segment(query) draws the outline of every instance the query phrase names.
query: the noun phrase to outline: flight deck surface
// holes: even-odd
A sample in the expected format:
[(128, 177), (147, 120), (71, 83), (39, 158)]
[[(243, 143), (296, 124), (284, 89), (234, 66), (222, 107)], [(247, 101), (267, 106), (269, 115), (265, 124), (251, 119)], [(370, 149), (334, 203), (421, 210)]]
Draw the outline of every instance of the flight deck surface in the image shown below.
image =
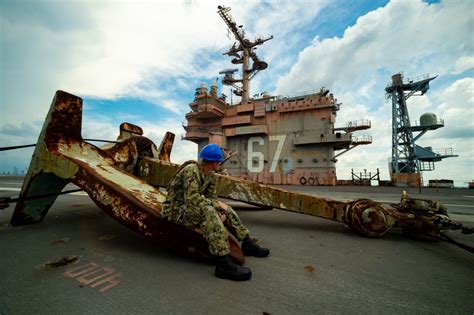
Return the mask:
[[(155, 241), (147, 239), (119, 224), (98, 208), (85, 193), (79, 192), (73, 194), (60, 196), (41, 223), (13, 228), (9, 223), (14, 205), (0, 212), (0, 275), (0, 314), (121, 314), (196, 313), (216, 314), (359, 313), (395, 314), (408, 313), (426, 314), (431, 313), (470, 314), (474, 311), (474, 255), (455, 246), (442, 242), (423, 242), (408, 239), (395, 230), (378, 240), (359, 236), (341, 223), (315, 217), (279, 210), (261, 210), (238, 203), (232, 203), (244, 222), (261, 243), (272, 250), (268, 258), (247, 258), (245, 265), (253, 270), (252, 280), (245, 282), (235, 282), (214, 278), (214, 266), (207, 263), (181, 256), (160, 247)], [(398, 202), (402, 188), (340, 186), (336, 187), (278, 186), (284, 189), (290, 189), (333, 199), (344, 200), (363, 197), (390, 203)], [(446, 204), (454, 219), (474, 226), (474, 190), (462, 189), (434, 189), (423, 188), (421, 196), (416, 188), (408, 191), (413, 197), (438, 199)], [(23, 179), (12, 177), (0, 177), (0, 196), (17, 196)], [(472, 236), (455, 233), (455, 239), (473, 246)], [(50, 264), (61, 259), (63, 264)]]

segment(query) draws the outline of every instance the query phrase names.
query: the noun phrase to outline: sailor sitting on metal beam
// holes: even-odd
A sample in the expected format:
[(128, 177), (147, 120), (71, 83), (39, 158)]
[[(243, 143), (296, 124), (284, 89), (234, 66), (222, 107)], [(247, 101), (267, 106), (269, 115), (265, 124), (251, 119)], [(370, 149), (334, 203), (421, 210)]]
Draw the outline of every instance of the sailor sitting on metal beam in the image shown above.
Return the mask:
[(215, 257), (216, 264), (215, 277), (239, 281), (250, 280), (252, 271), (246, 267), (239, 266), (232, 261), (229, 254), (230, 250), (227, 230), (242, 242), (241, 248), (245, 256), (265, 257), (269, 255), (269, 249), (260, 247), (250, 236), (249, 231), (242, 223), (239, 217), (231, 207), (217, 199), (215, 177), (210, 175), (221, 168), (221, 164), (224, 160), (224, 155), (221, 147), (216, 144), (208, 144), (201, 151), (199, 155), (203, 162), (189, 161), (183, 164), (169, 184), (167, 197), (163, 205), (162, 217), (191, 229), (200, 228), (208, 241), (210, 251)]

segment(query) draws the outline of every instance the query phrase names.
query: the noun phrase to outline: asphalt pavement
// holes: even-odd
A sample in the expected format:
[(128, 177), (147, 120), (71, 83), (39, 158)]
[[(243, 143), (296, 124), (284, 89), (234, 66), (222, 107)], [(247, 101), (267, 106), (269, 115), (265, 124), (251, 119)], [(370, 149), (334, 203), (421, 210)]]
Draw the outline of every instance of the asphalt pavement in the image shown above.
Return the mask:
[[(245, 282), (235, 282), (215, 278), (213, 265), (176, 254), (160, 247), (155, 241), (147, 239), (119, 224), (99, 209), (86, 194), (81, 192), (60, 196), (41, 223), (22, 227), (12, 227), (9, 223), (14, 205), (0, 212), (0, 314), (157, 314), (161, 313), (252, 314), (474, 314), (474, 255), (455, 246), (442, 242), (423, 242), (408, 239), (395, 230), (379, 240), (359, 237), (341, 223), (280, 210), (261, 210), (250, 207), (240, 207), (237, 211), (254, 236), (271, 249), (271, 255), (266, 258), (247, 258), (245, 265), (253, 270), (252, 280)], [(342, 200), (363, 196), (386, 202), (397, 201), (400, 191), (392, 187), (388, 189), (377, 188), (303, 187), (304, 192)], [(471, 222), (473, 190), (422, 193), (424, 197), (433, 195), (456, 206), (465, 222)], [(2, 177), (0, 181), (0, 196), (18, 196), (21, 179)], [(455, 239), (473, 245), (473, 235), (455, 234)]]

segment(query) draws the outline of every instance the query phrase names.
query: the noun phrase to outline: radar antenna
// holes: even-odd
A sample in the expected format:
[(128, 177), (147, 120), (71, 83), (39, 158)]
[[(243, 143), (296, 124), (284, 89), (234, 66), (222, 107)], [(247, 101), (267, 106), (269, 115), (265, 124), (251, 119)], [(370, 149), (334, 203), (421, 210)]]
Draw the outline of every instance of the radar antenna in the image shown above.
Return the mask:
[[(223, 54), (234, 57), (231, 62), (234, 64), (242, 64), (242, 79), (230, 79), (228, 72), (224, 71), (228, 80), (223, 81), (224, 84), (231, 85), (236, 89), (237, 95), (242, 95), (241, 103), (244, 104), (249, 101), (249, 82), (260, 70), (264, 70), (268, 67), (267, 63), (259, 59), (255, 52), (256, 47), (273, 38), (273, 36), (266, 38), (257, 37), (254, 41), (252, 41), (246, 38), (242, 25), (237, 26), (229, 12), (232, 8), (223, 6), (218, 6), (218, 10), (217, 12), (225, 22), (229, 30), (233, 33), (236, 40), (237, 40), (229, 50)], [(241, 87), (235, 84), (236, 82), (241, 83)], [(252, 68), (249, 64), (252, 58)]]

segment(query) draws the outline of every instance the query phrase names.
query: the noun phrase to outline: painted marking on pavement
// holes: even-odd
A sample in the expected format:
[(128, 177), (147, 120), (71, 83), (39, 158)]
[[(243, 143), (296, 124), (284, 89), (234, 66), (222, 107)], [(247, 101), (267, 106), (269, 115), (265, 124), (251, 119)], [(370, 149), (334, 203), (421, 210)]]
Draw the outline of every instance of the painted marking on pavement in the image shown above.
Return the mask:
[(89, 286), (93, 288), (97, 288), (100, 292), (104, 292), (114, 287), (120, 283), (120, 280), (116, 279), (116, 278), (121, 276), (124, 273), (118, 272), (113, 268), (107, 267), (102, 267), (94, 262), (93, 262), (73, 268), (63, 273), (63, 275), (69, 278), (74, 278), (83, 286)]

